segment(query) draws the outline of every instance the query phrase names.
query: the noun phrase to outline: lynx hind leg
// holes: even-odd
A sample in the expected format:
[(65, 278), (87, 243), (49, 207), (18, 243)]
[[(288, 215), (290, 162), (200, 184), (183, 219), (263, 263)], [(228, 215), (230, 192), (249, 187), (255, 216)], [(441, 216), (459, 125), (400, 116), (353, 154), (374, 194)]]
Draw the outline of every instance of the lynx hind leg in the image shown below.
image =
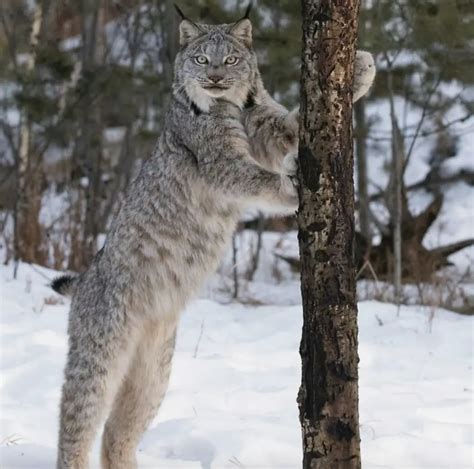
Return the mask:
[(375, 78), (376, 70), (374, 58), (371, 53), (359, 50), (356, 53), (354, 73), (353, 96), (353, 102), (355, 102), (365, 95), (370, 88)]
[(101, 449), (102, 469), (137, 469), (136, 452), (137, 446), (143, 434), (156, 415), (166, 392), (171, 368), (171, 362), (174, 351), (177, 323), (174, 319), (166, 324), (154, 325), (146, 329), (139, 338), (136, 350), (128, 371), (114, 402), (112, 411), (105, 425)]
[(70, 346), (65, 373), (65, 380), (62, 391), (60, 414), (60, 425), (57, 466), (58, 469), (85, 469), (89, 467), (88, 458), (97, 430), (108, 404), (115, 393), (126, 369), (133, 343), (134, 331), (123, 325), (100, 324), (90, 316), (70, 329)]

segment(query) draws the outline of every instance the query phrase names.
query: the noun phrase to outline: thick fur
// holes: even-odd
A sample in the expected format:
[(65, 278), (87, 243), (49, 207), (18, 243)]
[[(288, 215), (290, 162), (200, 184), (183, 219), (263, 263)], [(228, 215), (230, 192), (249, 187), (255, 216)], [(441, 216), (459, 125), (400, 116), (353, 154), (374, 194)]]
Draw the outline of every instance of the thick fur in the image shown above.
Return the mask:
[[(87, 469), (90, 449), (100, 422), (106, 418), (102, 444), (102, 467), (109, 469), (132, 469), (137, 467), (135, 452), (141, 436), (156, 414), (166, 391), (180, 312), (216, 267), (231, 237), (242, 210), (249, 205), (277, 206), (292, 211), (297, 207), (297, 193), (292, 181), (296, 168), (294, 155), (297, 112), (290, 113), (271, 99), (263, 88), (251, 44), (251, 23), (245, 19), (233, 25), (196, 25), (184, 19), (180, 27), (182, 48), (176, 59), (173, 94), (163, 131), (152, 156), (143, 166), (139, 175), (129, 188), (101, 251), (95, 257), (89, 269), (78, 277), (63, 277), (52, 282), (56, 291), (73, 293), (69, 321), (69, 350), (62, 393), (57, 468), (62, 469)], [(209, 63), (205, 67), (195, 62), (198, 55), (205, 55)], [(239, 60), (231, 66), (222, 65), (230, 54)], [(219, 86), (208, 90), (217, 75), (221, 76)]]

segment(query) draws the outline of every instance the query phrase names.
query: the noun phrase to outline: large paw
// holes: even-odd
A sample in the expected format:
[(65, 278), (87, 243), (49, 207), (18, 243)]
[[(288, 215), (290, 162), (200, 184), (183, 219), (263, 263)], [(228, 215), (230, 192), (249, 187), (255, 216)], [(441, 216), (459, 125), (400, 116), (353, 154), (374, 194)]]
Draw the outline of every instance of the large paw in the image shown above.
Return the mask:
[(298, 192), (296, 182), (296, 177), (288, 176), (283, 174), (279, 177), (281, 177), (280, 193), (281, 200), (285, 206), (288, 206), (294, 208), (298, 206), (299, 199), (298, 198)]
[(375, 62), (371, 53), (364, 51), (357, 51), (356, 53), (354, 73), (353, 98), (353, 102), (355, 102), (367, 93), (374, 80), (376, 72)]
[(290, 153), (285, 156), (282, 163), (281, 186), (281, 194), (285, 200), (286, 204), (292, 207), (296, 207), (298, 204), (298, 193), (297, 189), (298, 185), (297, 175), (298, 165), (298, 155), (295, 153)]
[(297, 152), (298, 148), (299, 126), (299, 107), (289, 112), (285, 117), (283, 127), (279, 139), (280, 146), (284, 153)]
[(294, 177), (297, 175), (298, 165), (298, 154), (294, 153), (288, 153), (284, 158), (282, 164), (282, 173), (290, 177)]
[(286, 122), (289, 129), (297, 136), (298, 136), (299, 126), (299, 107), (295, 108), (287, 114), (286, 118)]

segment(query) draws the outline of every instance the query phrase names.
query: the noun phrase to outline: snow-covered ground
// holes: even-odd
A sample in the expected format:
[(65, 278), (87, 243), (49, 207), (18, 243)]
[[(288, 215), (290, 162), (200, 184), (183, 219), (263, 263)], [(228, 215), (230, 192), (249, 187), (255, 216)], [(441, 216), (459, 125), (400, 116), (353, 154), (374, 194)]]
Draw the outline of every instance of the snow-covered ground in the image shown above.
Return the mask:
[[(301, 325), (301, 305), (294, 305), (298, 287), (296, 282), (286, 282), (277, 286), (268, 284), (266, 298), (278, 298), (278, 303), (261, 306), (232, 303), (225, 305), (205, 298), (196, 300), (183, 314), (169, 391), (160, 412), (140, 445), (139, 465), (144, 468), (217, 469), (226, 468), (291, 469), (300, 467), (301, 448), (296, 396), (300, 378), (299, 342)], [(424, 469), (473, 468), (473, 317), (418, 307), (402, 307), (398, 314), (395, 306), (374, 302), (361, 302), (359, 306), (360, 350), (360, 410), (363, 468)], [(50, 270), (22, 264), (14, 281), (12, 266), (0, 266), (1, 311), (0, 468), (54, 468), (59, 396), (66, 351), (66, 326), (68, 303), (49, 289), (46, 283), (56, 274)], [(93, 468), (97, 466), (99, 446), (95, 444)]]

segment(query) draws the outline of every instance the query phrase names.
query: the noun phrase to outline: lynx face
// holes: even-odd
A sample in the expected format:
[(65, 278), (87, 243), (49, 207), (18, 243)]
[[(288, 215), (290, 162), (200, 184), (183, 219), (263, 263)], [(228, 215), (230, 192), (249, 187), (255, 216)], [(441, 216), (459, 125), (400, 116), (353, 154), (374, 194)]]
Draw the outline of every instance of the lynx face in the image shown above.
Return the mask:
[(256, 56), (251, 47), (251, 24), (249, 20), (245, 19), (231, 25), (219, 25), (215, 26), (198, 24), (183, 20), (180, 25), (180, 41), (182, 48), (178, 55), (176, 63), (176, 77), (190, 98), (201, 110), (207, 111), (213, 100), (221, 98), (242, 106), (246, 99), (257, 70)]

